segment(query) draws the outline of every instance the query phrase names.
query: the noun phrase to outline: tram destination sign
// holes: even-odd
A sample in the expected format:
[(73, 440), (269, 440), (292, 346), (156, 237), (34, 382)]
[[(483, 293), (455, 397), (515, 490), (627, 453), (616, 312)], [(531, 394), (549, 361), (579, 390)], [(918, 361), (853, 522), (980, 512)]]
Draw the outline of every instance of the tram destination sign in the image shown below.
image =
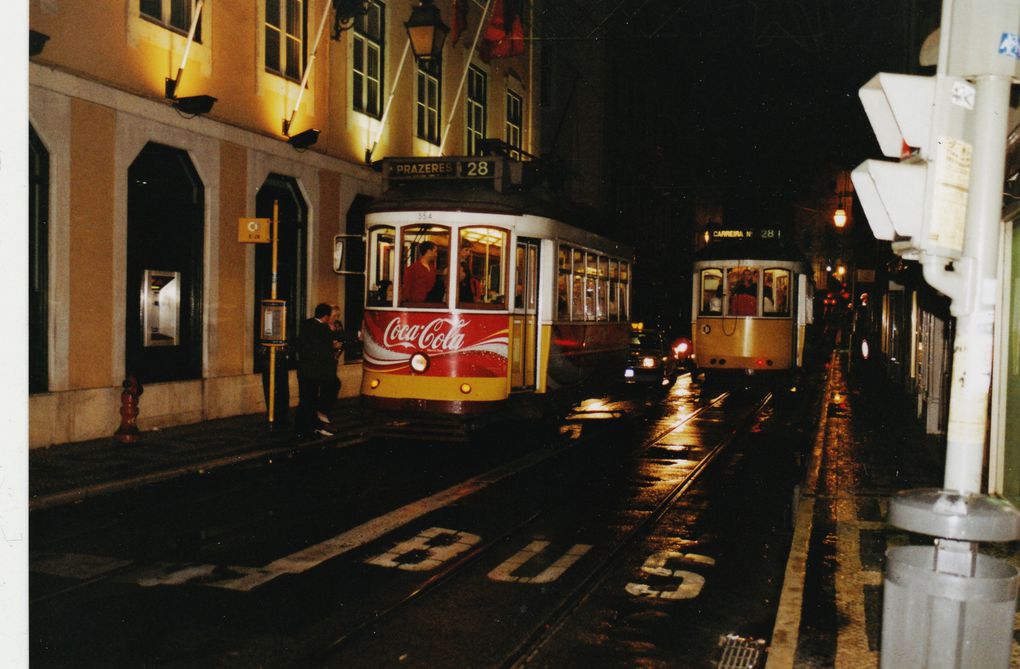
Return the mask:
[(471, 157), (469, 158), (422, 158), (390, 159), (386, 160), (386, 177), (391, 180), (466, 179), (470, 180), (481, 179), (495, 179), (497, 172), (497, 159)]
[(748, 228), (744, 229), (738, 228), (733, 228), (723, 229), (718, 228), (710, 230), (710, 237), (712, 241), (732, 240), (769, 239), (781, 239), (781, 231), (776, 228), (762, 228), (758, 229)]

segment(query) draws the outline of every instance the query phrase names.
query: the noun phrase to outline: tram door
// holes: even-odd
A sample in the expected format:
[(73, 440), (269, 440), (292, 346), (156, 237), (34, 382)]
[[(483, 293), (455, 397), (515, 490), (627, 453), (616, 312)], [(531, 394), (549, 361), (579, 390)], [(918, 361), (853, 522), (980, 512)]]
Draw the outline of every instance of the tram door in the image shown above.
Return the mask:
[(539, 240), (520, 238), (517, 243), (515, 253), (515, 280), (512, 322), (511, 385), (513, 390), (535, 389), (536, 385), (536, 352), (538, 328), (538, 319), (537, 308), (538, 302)]

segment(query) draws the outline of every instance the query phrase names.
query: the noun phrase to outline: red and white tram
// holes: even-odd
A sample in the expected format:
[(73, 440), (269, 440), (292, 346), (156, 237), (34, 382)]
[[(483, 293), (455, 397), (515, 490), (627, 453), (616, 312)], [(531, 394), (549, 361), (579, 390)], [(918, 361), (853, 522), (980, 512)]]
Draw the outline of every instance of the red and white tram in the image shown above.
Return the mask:
[(541, 394), (601, 379), (619, 378), (627, 358), (632, 250), (571, 224), (528, 185), (533, 176), (533, 165), (496, 157), (386, 159), (382, 164), (388, 187), (366, 214), (367, 253), (362, 396), (371, 409), (469, 414), (501, 409), (513, 394)]

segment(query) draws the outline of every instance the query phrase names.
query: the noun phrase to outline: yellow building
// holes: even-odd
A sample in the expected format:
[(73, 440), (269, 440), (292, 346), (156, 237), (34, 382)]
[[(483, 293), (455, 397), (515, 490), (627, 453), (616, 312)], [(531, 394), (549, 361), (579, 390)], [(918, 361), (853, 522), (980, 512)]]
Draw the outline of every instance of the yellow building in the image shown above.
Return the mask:
[[(440, 0), (434, 4), (453, 31), (438, 63), (415, 62), (404, 25), (419, 2), (407, 0), (334, 1), (368, 12), (340, 22), (339, 40), (332, 38), (336, 13), (328, 0), (93, 0), (30, 0), (30, 28), (38, 45), (29, 65), (30, 172), (30, 446), (35, 447), (112, 435), (119, 424), (122, 382), (132, 373), (144, 384), (138, 425), (145, 429), (265, 410), (260, 370), (267, 364), (257, 341), (259, 300), (270, 296), (270, 245), (239, 243), (238, 220), (244, 217), (271, 217), (275, 201), (280, 208), (279, 296), (288, 302), (288, 333), (321, 301), (339, 304), (350, 331), (359, 327), (363, 278), (333, 273), (334, 236), (362, 233), (364, 208), (379, 192), (382, 180), (369, 161), (396, 155), (456, 155), (480, 152), (479, 140), (494, 137), (531, 154), (539, 139), (533, 127), (538, 86), (531, 83), (538, 53), (531, 39), (516, 39), (519, 54), (498, 57), (508, 43), (486, 42), (486, 31), (515, 17), (493, 17), (495, 7), (519, 9), (526, 31), (533, 23), (532, 3)], [(356, 393), (362, 372), (357, 360), (339, 366), (344, 395)], [(193, 108), (201, 95), (217, 98), (208, 112)]]

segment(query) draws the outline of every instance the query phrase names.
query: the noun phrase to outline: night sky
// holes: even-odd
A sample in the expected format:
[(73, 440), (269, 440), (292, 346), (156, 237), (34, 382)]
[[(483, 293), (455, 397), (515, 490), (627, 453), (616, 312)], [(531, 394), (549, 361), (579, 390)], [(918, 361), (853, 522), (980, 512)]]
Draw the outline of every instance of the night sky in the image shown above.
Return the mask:
[(657, 133), (663, 151), (673, 157), (671, 180), (694, 190), (720, 188), (725, 198), (756, 202), (797, 196), (805, 177), (831, 163), (848, 169), (879, 152), (857, 94), (858, 88), (879, 71), (918, 72), (917, 52), (926, 35), (938, 24), (939, 3), (919, 0), (864, 0), (835, 2), (828, 0), (734, 0), (700, 1), (632, 0), (613, 15), (619, 23), (610, 39), (616, 57), (627, 64), (618, 74), (643, 71), (647, 102), (634, 113), (666, 114), (656, 126), (665, 131)]

